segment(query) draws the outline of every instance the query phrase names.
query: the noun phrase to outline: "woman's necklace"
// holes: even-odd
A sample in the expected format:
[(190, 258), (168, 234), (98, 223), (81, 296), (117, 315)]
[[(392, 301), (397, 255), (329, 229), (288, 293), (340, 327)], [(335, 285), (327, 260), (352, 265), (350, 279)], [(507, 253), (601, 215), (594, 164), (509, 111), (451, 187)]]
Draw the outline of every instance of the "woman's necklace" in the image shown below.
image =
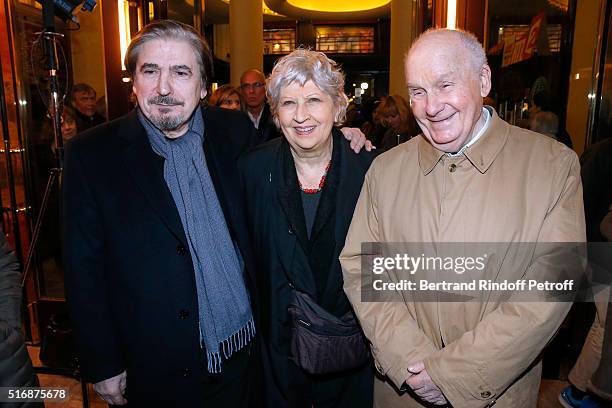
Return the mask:
[(316, 194), (320, 192), (324, 186), (326, 179), (327, 174), (331, 166), (331, 160), (330, 160), (327, 165), (325, 169), (321, 179), (319, 183), (318, 188), (303, 188), (301, 183), (298, 179), (299, 188), (300, 186), (301, 191), (307, 194)]

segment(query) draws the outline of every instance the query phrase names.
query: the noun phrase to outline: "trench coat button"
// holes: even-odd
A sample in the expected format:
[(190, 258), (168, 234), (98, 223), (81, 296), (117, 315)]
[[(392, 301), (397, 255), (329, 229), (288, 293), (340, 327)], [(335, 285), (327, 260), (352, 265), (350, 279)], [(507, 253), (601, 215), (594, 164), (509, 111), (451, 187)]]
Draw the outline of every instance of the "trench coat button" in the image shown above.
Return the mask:
[(184, 245), (180, 244), (178, 244), (176, 248), (177, 253), (182, 256), (186, 255), (187, 251), (187, 249)]
[(185, 368), (182, 373), (183, 377), (190, 377), (192, 373), (192, 370), (188, 368)]
[(485, 391), (481, 392), (480, 396), (485, 399), (487, 399), (491, 397), (492, 393), (489, 391)]
[(449, 170), (451, 173), (456, 171), (456, 166), (457, 168), (456, 164), (452, 163), (454, 164), (450, 164), (449, 166)]
[(189, 316), (189, 311), (185, 309), (181, 309), (179, 312), (179, 318), (182, 320), (184, 320), (188, 318)]

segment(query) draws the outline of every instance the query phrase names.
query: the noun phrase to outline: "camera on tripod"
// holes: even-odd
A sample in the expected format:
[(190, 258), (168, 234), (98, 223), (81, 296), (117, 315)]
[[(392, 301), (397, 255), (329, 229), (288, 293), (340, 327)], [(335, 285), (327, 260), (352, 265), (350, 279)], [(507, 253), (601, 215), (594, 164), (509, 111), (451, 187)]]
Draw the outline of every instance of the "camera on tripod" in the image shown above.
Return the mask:
[[(82, 10), (88, 12), (92, 12), (96, 5), (96, 0), (53, 0), (54, 7), (55, 11), (55, 15), (65, 21), (71, 20), (78, 25), (78, 20), (76, 16), (77, 13)], [(44, 5), (45, 0), (35, 0), (39, 3)]]

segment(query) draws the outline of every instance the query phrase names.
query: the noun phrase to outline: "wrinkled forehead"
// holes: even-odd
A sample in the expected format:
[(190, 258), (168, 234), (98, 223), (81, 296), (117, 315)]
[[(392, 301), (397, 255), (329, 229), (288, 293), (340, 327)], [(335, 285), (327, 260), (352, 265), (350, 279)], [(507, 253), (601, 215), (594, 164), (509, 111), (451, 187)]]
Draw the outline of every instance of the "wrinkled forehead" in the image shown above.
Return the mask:
[(174, 66), (181, 65), (186, 66), (192, 69), (198, 69), (200, 65), (198, 51), (186, 40), (175, 38), (156, 38), (142, 44), (136, 63), (137, 69), (141, 67), (145, 64), (151, 64), (160, 66)]
[(288, 93), (309, 93), (307, 94), (315, 93), (320, 94), (332, 97), (328, 93), (320, 87), (318, 85), (313, 79), (306, 77), (304, 78), (296, 78), (286, 83), (283, 83), (280, 87), (280, 95), (284, 95)]
[(406, 81), (408, 84), (425, 80), (440, 80), (445, 78), (462, 79), (467, 79), (470, 74), (472, 67), (467, 49), (460, 42), (450, 41), (441, 41), (431, 40), (421, 42), (412, 48), (405, 61), (405, 69)]

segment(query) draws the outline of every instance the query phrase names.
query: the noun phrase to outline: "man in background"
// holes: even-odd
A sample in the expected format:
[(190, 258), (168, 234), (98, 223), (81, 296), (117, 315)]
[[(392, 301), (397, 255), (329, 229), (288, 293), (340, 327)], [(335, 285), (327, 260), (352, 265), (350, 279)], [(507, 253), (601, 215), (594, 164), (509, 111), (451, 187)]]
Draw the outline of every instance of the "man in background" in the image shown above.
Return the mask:
[(260, 71), (256, 69), (249, 69), (243, 73), (240, 79), (240, 87), (246, 107), (247, 113), (257, 131), (257, 143), (259, 144), (280, 136), (279, 132), (272, 120), (269, 104), (266, 101), (266, 80), (264, 74)]
[(107, 120), (97, 112), (96, 105), (97, 104), (96, 95), (96, 91), (89, 85), (85, 83), (80, 83), (73, 86), (71, 96), (72, 105), (75, 110), (76, 114), (77, 131), (80, 133), (88, 129), (103, 123)]

